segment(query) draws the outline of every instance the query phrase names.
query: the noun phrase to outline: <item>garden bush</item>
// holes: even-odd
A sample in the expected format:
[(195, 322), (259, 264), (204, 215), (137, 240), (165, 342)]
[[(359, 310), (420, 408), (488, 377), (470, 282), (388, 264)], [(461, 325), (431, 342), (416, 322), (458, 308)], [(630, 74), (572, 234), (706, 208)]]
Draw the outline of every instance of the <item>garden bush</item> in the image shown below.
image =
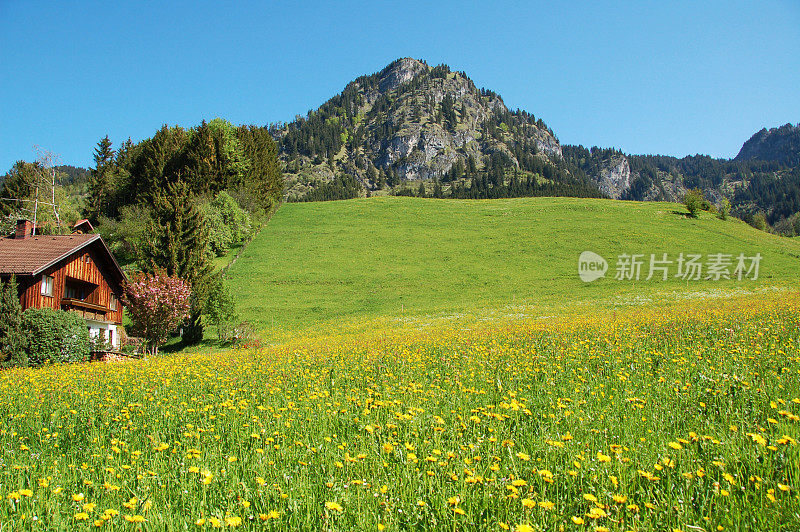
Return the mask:
[(28, 361), (30, 365), (38, 365), (48, 363), (69, 362), (88, 361), (91, 345), (89, 334), (85, 321), (77, 314), (61, 310), (29, 308), (22, 313), (22, 329), (28, 332)]

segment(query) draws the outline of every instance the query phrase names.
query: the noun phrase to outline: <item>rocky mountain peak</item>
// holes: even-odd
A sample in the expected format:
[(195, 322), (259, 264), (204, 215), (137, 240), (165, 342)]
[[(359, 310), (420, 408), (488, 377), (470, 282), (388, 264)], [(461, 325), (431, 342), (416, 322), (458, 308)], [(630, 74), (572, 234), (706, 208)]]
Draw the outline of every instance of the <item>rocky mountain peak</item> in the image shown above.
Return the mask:
[(524, 111), (510, 111), (498, 94), (490, 90), (477, 88), (465, 72), (452, 71), (447, 65), (430, 66), (423, 61), (405, 57), (395, 60), (377, 73), (360, 77), (347, 85), (344, 91), (304, 117), (273, 132), (281, 147), (281, 156), (286, 164), (287, 188), (290, 197), (303, 197), (311, 190), (335, 179), (353, 178), (367, 190), (403, 187), (407, 181), (455, 179), (450, 171), (455, 168), (460, 176), (465, 176), (463, 168), (472, 168), (472, 176), (492, 165), (498, 172), (512, 173), (525, 179), (550, 180), (542, 175), (545, 166), (556, 167), (562, 156), (560, 143), (543, 121)]
[(411, 58), (401, 58), (388, 65), (379, 75), (379, 88), (380, 92), (386, 92), (394, 90), (402, 84), (409, 81), (422, 72), (427, 72), (430, 67), (421, 61)]

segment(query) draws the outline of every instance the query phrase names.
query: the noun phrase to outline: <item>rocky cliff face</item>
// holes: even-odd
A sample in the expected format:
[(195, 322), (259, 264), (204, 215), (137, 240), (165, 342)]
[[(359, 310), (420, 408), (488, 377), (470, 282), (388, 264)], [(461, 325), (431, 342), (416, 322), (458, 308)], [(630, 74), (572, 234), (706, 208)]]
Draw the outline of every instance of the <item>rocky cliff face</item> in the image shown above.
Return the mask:
[(368, 191), (379, 189), (392, 177), (404, 181), (432, 180), (443, 177), (457, 163), (465, 167), (471, 158), (480, 169), (494, 153), (516, 167), (521, 167), (518, 157), (522, 145), (527, 153), (535, 153), (544, 160), (555, 161), (561, 157), (561, 146), (552, 131), (541, 121), (526, 113), (510, 112), (499, 95), (479, 88), (462, 72), (451, 72), (447, 66), (432, 67), (421, 61), (404, 57), (392, 63), (377, 74), (362, 77), (349, 84), (343, 92), (306, 117), (275, 131), (286, 167), (288, 195), (297, 194), (328, 176), (344, 173), (356, 177)]
[(606, 160), (601, 167), (597, 180), (598, 188), (605, 194), (612, 198), (617, 199), (622, 198), (629, 189), (631, 181), (631, 172), (628, 158), (621, 154), (617, 154)]

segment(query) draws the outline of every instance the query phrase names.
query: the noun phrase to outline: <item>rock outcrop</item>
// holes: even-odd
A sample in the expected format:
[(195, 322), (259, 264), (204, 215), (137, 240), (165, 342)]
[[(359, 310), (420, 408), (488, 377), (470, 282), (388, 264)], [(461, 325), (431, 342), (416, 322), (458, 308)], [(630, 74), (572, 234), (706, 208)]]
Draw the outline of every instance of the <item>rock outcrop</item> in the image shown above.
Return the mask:
[(616, 154), (604, 162), (597, 177), (598, 188), (605, 194), (612, 198), (617, 199), (624, 197), (625, 193), (629, 190), (631, 182), (631, 172), (628, 158), (621, 154)]

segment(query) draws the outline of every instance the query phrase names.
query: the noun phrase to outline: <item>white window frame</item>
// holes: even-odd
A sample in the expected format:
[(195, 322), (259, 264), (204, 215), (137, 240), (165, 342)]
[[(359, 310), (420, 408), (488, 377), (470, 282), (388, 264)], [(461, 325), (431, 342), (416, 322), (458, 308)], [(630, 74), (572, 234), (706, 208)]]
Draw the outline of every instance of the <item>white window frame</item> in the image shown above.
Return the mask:
[(43, 275), (41, 282), (41, 295), (48, 297), (53, 297), (53, 282), (54, 280), (52, 276), (47, 275)]

